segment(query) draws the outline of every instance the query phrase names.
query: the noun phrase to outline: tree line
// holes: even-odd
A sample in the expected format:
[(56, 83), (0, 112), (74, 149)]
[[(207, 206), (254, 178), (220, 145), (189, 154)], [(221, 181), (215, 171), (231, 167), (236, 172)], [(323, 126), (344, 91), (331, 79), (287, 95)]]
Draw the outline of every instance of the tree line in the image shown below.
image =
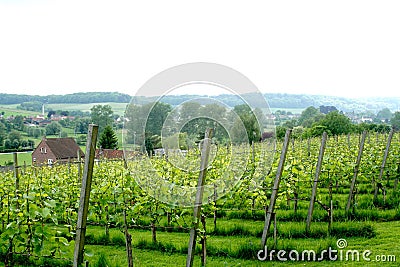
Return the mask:
[[(252, 142), (260, 140), (262, 134), (260, 125), (256, 115), (263, 112), (259, 109), (252, 110), (248, 105), (244, 104), (238, 105), (231, 109), (216, 103), (201, 104), (200, 102), (189, 101), (182, 104), (179, 108), (175, 109), (169, 104), (161, 102), (155, 102), (141, 105), (130, 104), (127, 109), (125, 126), (128, 132), (125, 142), (136, 145), (145, 145), (141, 149), (146, 151), (149, 155), (154, 154), (154, 150), (162, 147), (161, 140), (163, 134), (163, 144), (169, 148), (180, 149), (187, 149), (198, 145), (198, 142), (204, 138), (204, 132), (206, 128), (214, 128), (213, 139), (215, 143), (225, 145), (231, 142)], [(173, 123), (165, 123), (168, 117)]]
[(107, 102), (128, 103), (131, 99), (131, 95), (115, 92), (87, 92), (83, 93), (77, 93), (62, 95), (49, 95), (45, 96), (33, 95), (8, 94), (0, 93), (0, 104), (21, 104), (20, 108), (22, 109), (35, 108), (36, 111), (39, 106), (40, 110), (43, 103), (55, 104), (66, 103), (78, 103), (82, 104), (93, 103), (103, 103)]
[(344, 113), (337, 110), (331, 110), (325, 113), (314, 107), (310, 106), (301, 113), (300, 117), (286, 122), (281, 126), (277, 126), (276, 131), (276, 136), (279, 138), (283, 138), (287, 129), (292, 129), (293, 131), (292, 137), (305, 138), (320, 136), (325, 130), (330, 135), (339, 135), (353, 133), (361, 133), (365, 130), (372, 132), (388, 133), (392, 127), (396, 130), (400, 130), (400, 112), (396, 112), (393, 114), (388, 115), (388, 111), (384, 109), (378, 113), (377, 117), (381, 119), (374, 122), (364, 122), (357, 124), (353, 123)]

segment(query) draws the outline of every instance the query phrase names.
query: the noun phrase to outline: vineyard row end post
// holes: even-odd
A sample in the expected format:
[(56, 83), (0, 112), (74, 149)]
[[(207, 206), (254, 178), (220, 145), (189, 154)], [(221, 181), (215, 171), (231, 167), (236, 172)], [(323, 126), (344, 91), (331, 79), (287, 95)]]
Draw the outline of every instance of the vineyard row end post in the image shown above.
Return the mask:
[(349, 195), (346, 207), (346, 214), (349, 210), (351, 205), (352, 200), (353, 202), (354, 193), (354, 189), (356, 181), (358, 174), (362, 156), (364, 146), (366, 137), (367, 131), (364, 131), (362, 135), (360, 143), (359, 150), (354, 170), (353, 178), (351, 183)]
[(86, 223), (88, 212), (90, 194), (94, 162), (96, 145), (98, 132), (98, 125), (90, 124), (88, 131), (86, 149), (85, 163), (83, 173), (81, 190), (78, 214), (78, 219), (77, 223), (75, 244), (73, 264), (74, 267), (77, 267), (81, 265), (83, 261), (83, 257), (85, 240), (86, 227)]
[(318, 184), (320, 173), (321, 171), (323, 158), (326, 145), (327, 138), (327, 134), (325, 131), (322, 136), (322, 139), (316, 169), (314, 182), (313, 183), (312, 194), (310, 199), (310, 203), (307, 216), (306, 227), (306, 232), (310, 232), (310, 228), (314, 206), (316, 195)]
[(389, 134), (386, 147), (384, 154), (384, 155), (380, 169), (380, 173), (377, 181), (375, 181), (374, 186), (375, 186), (374, 193), (374, 201), (376, 201), (378, 193), (378, 189), (379, 189), (378, 185), (382, 180), (383, 175), (385, 166), (386, 166), (386, 163), (389, 151), (392, 139), (394, 133), (394, 129), (392, 128)]
[(261, 244), (262, 250), (265, 246), (267, 237), (270, 227), (272, 216), (273, 216), (274, 208), (278, 194), (280, 179), (282, 175), (283, 170), (287, 152), (289, 144), (290, 139), (291, 131), (289, 128), (286, 132), (284, 141), (280, 157), (280, 159), (276, 175), (270, 200), (270, 204), (269, 204), (266, 216), (264, 228), (261, 241)]
[(203, 143), (203, 147), (201, 151), (201, 156), (200, 171), (199, 175), (196, 195), (194, 205), (194, 212), (193, 217), (194, 221), (193, 226), (190, 231), (190, 235), (188, 247), (188, 252), (186, 264), (186, 267), (190, 267), (193, 266), (193, 262), (195, 250), (197, 233), (199, 225), (201, 218), (201, 213), (202, 201), (204, 189), (205, 180), (211, 144), (211, 141), (213, 130), (212, 128), (208, 128), (205, 133), (204, 141)]

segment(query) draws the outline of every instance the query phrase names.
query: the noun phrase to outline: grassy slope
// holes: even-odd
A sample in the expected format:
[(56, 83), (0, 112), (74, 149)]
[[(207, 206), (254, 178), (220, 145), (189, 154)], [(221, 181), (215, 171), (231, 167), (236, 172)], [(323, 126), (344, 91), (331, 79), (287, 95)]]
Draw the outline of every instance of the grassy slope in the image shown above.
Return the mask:
[(22, 110), (16, 108), (17, 105), (16, 104), (12, 105), (8, 105), (0, 104), (0, 112), (3, 111), (5, 112), (5, 115), (4, 115), (6, 118), (12, 115), (17, 116), (15, 115), (30, 116), (35, 116), (39, 114), (39, 112), (34, 112), (30, 111)]
[(103, 105), (110, 105), (115, 114), (122, 115), (124, 114), (127, 104), (128, 103), (117, 103), (111, 102), (109, 103), (99, 103), (79, 104), (48, 104), (47, 107), (48, 108), (55, 110), (68, 110), (66, 111), (75, 110), (79, 110), (84, 112), (89, 111), (93, 106), (98, 104)]
[[(372, 262), (366, 262), (361, 259), (359, 262), (353, 261), (332, 261), (316, 262), (312, 263), (308, 262), (281, 262), (273, 261), (272, 266), (284, 266), (288, 265), (295, 266), (341, 266), (345, 265), (350, 266), (398, 266), (400, 259), (400, 247), (396, 245), (398, 241), (396, 235), (400, 230), (400, 222), (397, 221), (393, 222), (382, 222), (374, 224), (377, 231), (377, 236), (371, 239), (361, 238), (347, 238), (348, 246), (344, 249), (364, 251), (368, 249), (373, 253), (369, 256)], [(186, 255), (179, 253), (165, 253), (134, 248), (133, 251), (135, 266), (185, 266)], [(126, 260), (125, 247), (121, 246), (112, 246), (86, 245), (86, 251), (94, 256), (86, 257), (90, 264), (94, 267), (101, 253), (107, 257), (109, 266), (126, 266), (127, 262)], [(207, 266), (271, 266), (271, 263), (267, 261), (263, 262), (254, 260), (247, 260), (235, 259), (227, 257), (207, 257)], [(212, 246), (231, 247), (233, 248), (244, 242), (259, 242), (259, 238), (237, 237), (224, 237), (212, 236), (207, 239), (208, 245)], [(157, 232), (158, 240), (164, 243), (171, 243), (183, 247), (187, 246), (188, 238), (188, 233), (173, 233)], [(131, 230), (133, 245), (140, 240), (151, 240), (151, 231)], [(296, 243), (304, 249), (312, 249), (322, 241), (318, 239), (296, 239)], [(374, 261), (376, 255), (396, 255), (397, 262), (379, 262)], [(100, 227), (94, 227), (92, 226), (88, 228), (88, 234), (101, 235), (104, 233), (104, 229)], [(74, 245), (73, 240), (67, 249), (64, 257), (72, 259)], [(117, 236), (122, 237), (122, 233), (116, 229), (111, 229), (110, 234), (111, 238)], [(194, 262), (194, 266), (200, 266), (200, 257), (196, 256)]]
[[(108, 103), (100, 103), (78, 104), (50, 104), (46, 105), (46, 109), (59, 110), (71, 111), (72, 110), (79, 110), (84, 112), (89, 111), (94, 105), (98, 104), (105, 105), (107, 104), (111, 106), (114, 113), (119, 115), (123, 115), (128, 104), (126, 103), (118, 103), (110, 102)], [(0, 104), (0, 111), (5, 111), (5, 116), (15, 115), (34, 116), (39, 114), (41, 112), (34, 112), (22, 110), (17, 109), (18, 104), (8, 105)], [(284, 110), (288, 112), (290, 111), (294, 114), (300, 114), (305, 109), (293, 108), (270, 108), (271, 112), (275, 112), (278, 110)]]
[[(111, 106), (115, 114), (122, 115), (125, 111), (127, 103), (115, 103), (111, 102), (109, 103), (100, 103), (78, 104), (50, 104), (46, 105), (46, 109), (71, 111), (72, 110), (79, 110), (84, 112), (89, 111), (94, 105), (98, 104), (105, 105), (107, 104)], [(5, 110), (5, 116), (7, 117), (11, 115), (15, 115), (34, 116), (39, 114), (42, 112), (36, 112), (21, 110), (17, 109), (18, 104), (8, 105), (0, 104), (0, 112)]]
[[(24, 161), (25, 161), (27, 165), (31, 165), (31, 160), (32, 162), (31, 156), (31, 152), (20, 152), (22, 153), (18, 153), (18, 161), (19, 165), (23, 165)], [(13, 162), (13, 154), (11, 153), (7, 153), (3, 154), (0, 154), (0, 165), (5, 165), (5, 162)]]

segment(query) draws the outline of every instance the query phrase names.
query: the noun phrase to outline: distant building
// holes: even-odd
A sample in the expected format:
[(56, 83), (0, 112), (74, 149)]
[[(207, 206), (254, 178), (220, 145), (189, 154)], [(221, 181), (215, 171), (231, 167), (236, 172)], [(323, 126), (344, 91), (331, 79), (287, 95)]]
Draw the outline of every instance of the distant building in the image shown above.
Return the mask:
[(95, 156), (96, 159), (100, 160), (104, 159), (108, 160), (113, 159), (111, 160), (121, 159), (121, 161), (124, 157), (124, 152), (123, 150), (113, 149), (96, 149)]
[(36, 148), (32, 154), (32, 165), (48, 164), (50, 165), (56, 162), (59, 163), (65, 163), (71, 160), (76, 160), (78, 157), (78, 150), (82, 158), (85, 155), (73, 138), (43, 138)]

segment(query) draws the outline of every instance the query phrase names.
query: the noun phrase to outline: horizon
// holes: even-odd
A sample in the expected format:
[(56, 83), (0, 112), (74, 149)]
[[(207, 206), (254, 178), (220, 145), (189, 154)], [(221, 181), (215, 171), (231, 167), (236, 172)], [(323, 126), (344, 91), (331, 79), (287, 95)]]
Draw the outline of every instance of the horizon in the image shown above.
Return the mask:
[[(149, 97), (149, 98), (153, 97), (176, 96), (203, 96), (205, 97), (216, 96), (216, 97), (224, 95), (235, 95), (231, 93), (211, 94), (184, 93), (178, 94), (170, 94), (162, 96), (156, 95), (147, 96), (145, 95), (133, 95), (125, 93), (118, 91), (79, 91), (77, 92), (68, 93), (62, 94), (40, 94), (18, 93), (6, 93), (0, 92), (0, 94), (11, 95), (18, 95), (37, 96), (41, 97), (48, 96), (59, 96), (77, 94), (82, 93), (86, 94), (95, 93), (115, 93), (126, 94), (132, 97)], [(322, 97), (340, 98), (360, 100), (365, 99), (373, 99), (386, 98), (384, 99), (393, 98), (399, 98), (400, 101), (400, 96), (371, 96), (349, 97), (337, 95), (320, 94), (302, 93), (275, 92), (260, 92), (264, 95), (269, 94), (293, 95), (317, 96)]]

